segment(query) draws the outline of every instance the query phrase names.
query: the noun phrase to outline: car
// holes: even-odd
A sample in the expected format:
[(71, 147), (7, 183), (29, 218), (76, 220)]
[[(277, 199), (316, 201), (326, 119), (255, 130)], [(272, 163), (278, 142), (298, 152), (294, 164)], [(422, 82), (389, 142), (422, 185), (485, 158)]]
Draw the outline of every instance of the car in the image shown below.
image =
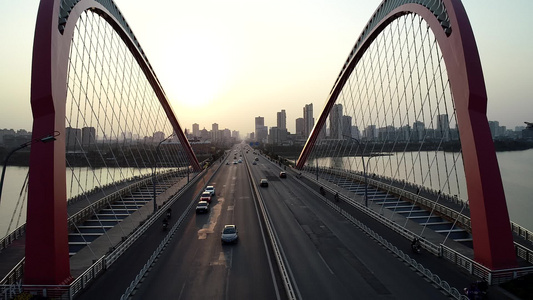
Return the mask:
[(234, 159), (233, 164), (237, 164), (237, 161), (235, 160)]
[(238, 231), (236, 225), (225, 225), (222, 231), (221, 235), (221, 239), (222, 243), (237, 243), (238, 241)]
[(286, 172), (285, 171), (281, 171), (279, 175), (280, 178), (286, 178), (287, 176)]
[(226, 162), (226, 165), (229, 165), (229, 162)]
[(263, 187), (268, 187), (268, 180), (266, 179), (261, 179), (260, 182), (260, 186)]
[(207, 213), (209, 210), (209, 203), (206, 201), (199, 201), (196, 207), (196, 213)]
[(259, 158), (257, 157), (255, 157), (255, 161), (259, 161)]
[(212, 196), (215, 196), (216, 195), (214, 186), (207, 186), (205, 189), (206, 192), (210, 192)]
[(239, 158), (238, 163), (242, 163), (242, 159), (240, 159)]
[(205, 201), (209, 203), (211, 202), (212, 196), (210, 192), (205, 192), (205, 191), (201, 194), (200, 201)]
[(251, 164), (256, 165), (257, 165), (257, 162), (256, 161), (252, 161), (254, 162)]

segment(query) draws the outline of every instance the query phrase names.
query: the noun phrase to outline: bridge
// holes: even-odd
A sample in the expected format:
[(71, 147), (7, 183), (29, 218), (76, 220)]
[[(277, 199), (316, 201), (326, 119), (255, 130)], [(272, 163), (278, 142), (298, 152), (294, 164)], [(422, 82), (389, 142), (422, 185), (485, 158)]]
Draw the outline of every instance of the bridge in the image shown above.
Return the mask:
[[(419, 0), (383, 1), (372, 15), (346, 61), (296, 162), (242, 143), (211, 155), (208, 160), (199, 159), (178, 121), (179, 108), (173, 108), (145, 54), (122, 13), (112, 0), (41, 0), (35, 32), (32, 72), (33, 139), (24, 146), (31, 146), (26, 223), (2, 238), (0, 257), (1, 297), (11, 299), (26, 293), (66, 299), (122, 298), (210, 298), (319, 299), (392, 297), (399, 298), (466, 299), (461, 289), (480, 279), (491, 285), (489, 293), (500, 295), (496, 285), (533, 272), (532, 234), (509, 219), (500, 173), (486, 115), (487, 98), (477, 46), (465, 11), (459, 0)], [(206, 214), (195, 214), (196, 203), (207, 185), (216, 187)], [(221, 244), (220, 233), (226, 223), (238, 226), (238, 242), (232, 245)], [(422, 253), (411, 253), (411, 240), (420, 239)], [(166, 230), (161, 229), (164, 218), (168, 223)], [(259, 185), (266, 178), (268, 186)]]

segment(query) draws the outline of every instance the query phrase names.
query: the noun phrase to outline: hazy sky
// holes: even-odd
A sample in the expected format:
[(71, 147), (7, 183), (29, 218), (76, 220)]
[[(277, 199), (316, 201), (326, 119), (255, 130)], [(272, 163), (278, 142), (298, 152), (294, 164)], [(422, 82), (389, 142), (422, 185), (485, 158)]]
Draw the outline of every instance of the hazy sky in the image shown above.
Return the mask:
[[(263, 116), (267, 126), (276, 126), (276, 112), (285, 109), (287, 113), (287, 128), (294, 133), (296, 118), (302, 117), (302, 106), (313, 102), (315, 119), (319, 115), (328, 94), (347, 56), (370, 17), (381, 1), (377, 0), (281, 0), (260, 1), (248, 0), (212, 0), (196, 1), (160, 0), (151, 5), (146, 0), (115, 0), (147, 55), (170, 100), (182, 127), (190, 129), (193, 122), (210, 130), (212, 123), (218, 123), (220, 129), (240, 130), (241, 136), (254, 130), (254, 117)], [(488, 118), (512, 129), (526, 121), (533, 122), (533, 104), (530, 90), (533, 84), (533, 19), (529, 16), (533, 8), (533, 0), (463, 0), (475, 34), (483, 66), (489, 99)], [(37, 0), (2, 1), (0, 7), (0, 128), (31, 129), (32, 123), (30, 103), (30, 76), (33, 35), (38, 4)]]

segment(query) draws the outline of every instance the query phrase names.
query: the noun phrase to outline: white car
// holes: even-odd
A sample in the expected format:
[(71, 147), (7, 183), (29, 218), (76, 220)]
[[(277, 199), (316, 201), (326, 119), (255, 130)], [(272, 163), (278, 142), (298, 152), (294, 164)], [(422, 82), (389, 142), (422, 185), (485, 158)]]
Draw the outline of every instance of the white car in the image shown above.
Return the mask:
[(214, 186), (208, 186), (205, 188), (205, 192), (210, 192), (212, 196), (215, 196), (215, 190)]
[(207, 213), (209, 210), (209, 203), (206, 201), (199, 201), (196, 208), (196, 213)]
[(225, 225), (223, 231), (222, 229), (221, 239), (222, 243), (237, 243), (238, 241), (238, 231), (236, 225)]

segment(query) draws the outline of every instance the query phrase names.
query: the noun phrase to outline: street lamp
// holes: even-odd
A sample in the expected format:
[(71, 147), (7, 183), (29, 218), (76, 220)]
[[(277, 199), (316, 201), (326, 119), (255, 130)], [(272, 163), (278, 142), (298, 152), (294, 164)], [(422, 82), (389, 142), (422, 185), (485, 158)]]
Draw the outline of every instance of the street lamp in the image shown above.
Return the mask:
[(157, 163), (159, 159), (159, 149), (162, 143), (174, 136), (174, 133), (173, 133), (161, 141), (159, 143), (156, 148), (156, 156), (154, 160), (153, 172), (152, 174), (153, 194), (153, 199), (154, 211), (153, 209), (154, 214), (155, 214), (157, 210), (156, 193), (156, 181), (157, 183), (156, 174)]
[(37, 142), (41, 142), (46, 143), (55, 141), (56, 139), (55, 137), (59, 135), (59, 131), (55, 131), (53, 135), (49, 135), (39, 139), (34, 139), (20, 145), (9, 152), (4, 160), (3, 164), (3, 168), (0, 180), (0, 201), (1, 199), (2, 191), (3, 187), (5, 174), (7, 166), (8, 161), (12, 154), (13, 154), (17, 151), (25, 148)]
[[(361, 154), (362, 161), (363, 167), (364, 183), (365, 187), (364, 196), (365, 203), (365, 207), (368, 207), (368, 182), (366, 168), (364, 158), (364, 151), (366, 147), (364, 147), (363, 150), (363, 154)], [(360, 145), (366, 146), (366, 145), (362, 143), (357, 139), (350, 136), (344, 135), (344, 136), (349, 138), (356, 142)], [(370, 155), (368, 160), (374, 156), (372, 156)]]

